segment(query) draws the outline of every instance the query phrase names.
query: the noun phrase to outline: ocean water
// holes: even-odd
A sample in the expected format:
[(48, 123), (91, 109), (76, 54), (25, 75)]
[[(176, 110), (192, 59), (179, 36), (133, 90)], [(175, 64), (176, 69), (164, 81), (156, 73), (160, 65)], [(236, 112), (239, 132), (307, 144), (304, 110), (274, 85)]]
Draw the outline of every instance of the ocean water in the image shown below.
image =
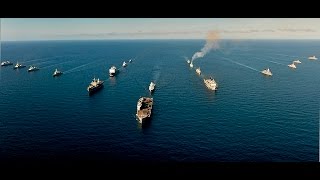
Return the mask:
[[(214, 50), (205, 56), (194, 61), (194, 69), (190, 68), (186, 62), (186, 57), (190, 57), (206, 43), (201, 40), (111, 40), (109, 41), (50, 41), (28, 42), (2, 42), (2, 60), (18, 61), (28, 66), (24, 69), (13, 70), (13, 66), (0, 67), (0, 160), (39, 159), (49, 160), (62, 158), (79, 159), (83, 158), (102, 161), (117, 160), (127, 160), (191, 162), (315, 162), (319, 160), (319, 114), (320, 60), (311, 61), (306, 58), (311, 55), (320, 56), (320, 41), (298, 40), (226, 40), (220, 42), (220, 49)], [(142, 96), (153, 96), (154, 105), (151, 122), (142, 127), (135, 118), (137, 100)], [(104, 88), (92, 96), (88, 96), (86, 88), (94, 77), (105, 81)], [(208, 90), (203, 83), (203, 77), (214, 77), (220, 88), (215, 92)], [(119, 68), (119, 73), (113, 78), (109, 77), (108, 70), (113, 64)], [(152, 80), (157, 84), (153, 95), (148, 94), (148, 86)], [(297, 69), (291, 69), (287, 66), (295, 59), (299, 59), (303, 63), (297, 65)], [(273, 73), (273, 77), (267, 77), (258, 72), (269, 67)], [(53, 79), (52, 74), (56, 67), (65, 73), (61, 76)], [(37, 65), (41, 70), (34, 72), (26, 72), (29, 65)], [(126, 68), (121, 68), (122, 62), (134, 59)], [(195, 67), (201, 67), (202, 75), (198, 76), (195, 72)]]

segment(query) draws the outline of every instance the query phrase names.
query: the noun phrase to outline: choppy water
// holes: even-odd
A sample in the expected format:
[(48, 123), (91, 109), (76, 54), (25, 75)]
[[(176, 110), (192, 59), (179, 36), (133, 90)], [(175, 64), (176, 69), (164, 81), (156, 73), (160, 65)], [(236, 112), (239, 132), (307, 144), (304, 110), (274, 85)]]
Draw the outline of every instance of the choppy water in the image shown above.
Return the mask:
[[(190, 57), (204, 45), (204, 41), (196, 40), (136, 40), (128, 41), (61, 41), (27, 42), (2, 42), (2, 59), (20, 62), (27, 65), (37, 65), (41, 70), (28, 73), (26, 68), (15, 70), (10, 66), (0, 68), (0, 159), (32, 158), (37, 159), (53, 159), (65, 156), (78, 159), (84, 158), (106, 160), (113, 159), (169, 161), (290, 161), (318, 161), (319, 131), (319, 110), (320, 60), (312, 61), (306, 59), (311, 55), (320, 56), (320, 41), (222, 41), (219, 50), (210, 52), (203, 58), (194, 61), (194, 69), (189, 68), (184, 57)], [(150, 95), (147, 89), (151, 81), (155, 81), (157, 85), (155, 89), (153, 115), (149, 124), (143, 129), (135, 119), (136, 103), (140, 96)], [(106, 81), (104, 88), (89, 98), (86, 88), (94, 76)], [(213, 76), (220, 86), (217, 92), (208, 91), (203, 82), (203, 77)], [(108, 69), (114, 64), (121, 70), (115, 78), (108, 77)], [(286, 66), (297, 58), (302, 62), (294, 71)], [(273, 73), (273, 77), (265, 77), (259, 71), (269, 67)], [(62, 76), (53, 78), (52, 74), (55, 68), (65, 72)], [(126, 68), (121, 67), (123, 61), (133, 58)], [(198, 76), (194, 70), (200, 65), (203, 76)]]

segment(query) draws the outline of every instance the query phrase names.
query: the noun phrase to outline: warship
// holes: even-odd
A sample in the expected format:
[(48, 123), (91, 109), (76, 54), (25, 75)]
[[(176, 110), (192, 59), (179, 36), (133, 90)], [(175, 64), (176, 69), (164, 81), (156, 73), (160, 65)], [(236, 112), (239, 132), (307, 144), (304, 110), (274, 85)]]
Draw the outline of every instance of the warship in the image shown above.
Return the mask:
[(115, 66), (113, 66), (109, 69), (109, 73), (110, 77), (111, 77), (115, 76), (117, 69)]
[(137, 111), (136, 115), (140, 123), (143, 124), (143, 122), (151, 117), (153, 102), (153, 98), (145, 97), (140, 97), (137, 103)]
[(204, 79), (204, 82), (208, 89), (212, 90), (216, 90), (218, 86), (214, 79), (211, 77), (208, 79)]
[(9, 61), (3, 61), (2, 63), (1, 61), (1, 66), (4, 66), (13, 65), (13, 63)]
[(62, 72), (57, 70), (56, 68), (53, 74), (53, 77), (57, 76), (61, 76), (59, 75), (64, 74)]
[(151, 82), (149, 86), (149, 91), (152, 93), (154, 91), (156, 84), (152, 82)]
[(103, 86), (104, 81), (100, 81), (98, 77), (98, 79), (94, 78), (87, 88), (88, 93), (89, 91), (89, 95), (90, 95), (95, 92), (102, 88)]
[(14, 67), (14, 69), (17, 69), (27, 67), (25, 65), (19, 64), (18, 61)]

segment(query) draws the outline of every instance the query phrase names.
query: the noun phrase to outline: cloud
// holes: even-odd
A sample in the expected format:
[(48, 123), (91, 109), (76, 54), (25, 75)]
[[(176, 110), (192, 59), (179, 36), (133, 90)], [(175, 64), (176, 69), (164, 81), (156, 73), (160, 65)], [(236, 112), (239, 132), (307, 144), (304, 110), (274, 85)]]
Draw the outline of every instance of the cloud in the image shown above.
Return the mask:
[(245, 30), (222, 30), (219, 32), (226, 33), (253, 33), (268, 32), (275, 32), (275, 30), (269, 29), (265, 29), (261, 30), (257, 29), (249, 29)]
[[(51, 37), (60, 38), (96, 38), (100, 39), (107, 38), (119, 38), (128, 37), (132, 38), (149, 37), (157, 37), (155, 36), (164, 37), (166, 36), (171, 37), (169, 36), (174, 37), (181, 36), (179, 37), (188, 36), (195, 36), (202, 35), (200, 36), (207, 34), (207, 30), (187, 31), (149, 31), (137, 30), (139, 31), (131, 32), (116, 32), (94, 33), (88, 33), (66, 34), (60, 34), (50, 35)], [(295, 33), (312, 33), (317, 32), (317, 30), (308, 28), (303, 29), (301, 28), (280, 28), (276, 29), (238, 29), (234, 30), (230, 29), (226, 29), (218, 30), (219, 33), (227, 35), (238, 34), (252, 34), (267, 33), (274, 34), (286, 32)]]
[(279, 28), (278, 31), (285, 32), (318, 32), (316, 30), (312, 29), (307, 29), (309, 28), (304, 29), (292, 28)]
[(100, 38), (104, 37), (123, 36), (139, 36), (158, 35), (179, 35), (198, 34), (204, 34), (207, 32), (201, 31), (142, 31), (140, 30), (136, 32), (116, 32), (98, 33), (88, 33), (70, 34), (61, 34), (55, 35), (53, 36), (62, 37), (95, 37)]

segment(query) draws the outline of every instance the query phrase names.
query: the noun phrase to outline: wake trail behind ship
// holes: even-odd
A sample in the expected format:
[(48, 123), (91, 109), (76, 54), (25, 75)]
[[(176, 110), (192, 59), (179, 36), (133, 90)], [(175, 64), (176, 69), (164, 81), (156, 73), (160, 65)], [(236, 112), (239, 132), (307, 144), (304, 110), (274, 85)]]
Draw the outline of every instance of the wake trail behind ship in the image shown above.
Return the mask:
[(254, 68), (241, 63), (234, 61), (231, 59), (223, 57), (219, 57), (222, 58), (228, 61), (239, 65), (250, 69), (255, 71), (260, 72), (260, 71)]

